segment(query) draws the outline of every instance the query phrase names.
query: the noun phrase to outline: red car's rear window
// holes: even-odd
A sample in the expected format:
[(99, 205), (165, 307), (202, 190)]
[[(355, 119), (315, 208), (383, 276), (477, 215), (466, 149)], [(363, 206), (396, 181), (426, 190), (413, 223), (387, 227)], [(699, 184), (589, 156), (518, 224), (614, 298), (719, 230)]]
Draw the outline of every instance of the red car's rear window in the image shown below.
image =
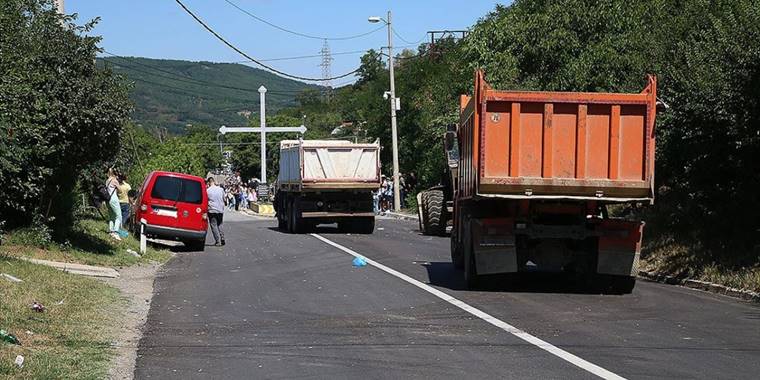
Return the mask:
[(188, 179), (164, 176), (157, 177), (151, 192), (151, 197), (153, 198), (186, 203), (201, 204), (203, 199), (201, 183), (197, 181)]

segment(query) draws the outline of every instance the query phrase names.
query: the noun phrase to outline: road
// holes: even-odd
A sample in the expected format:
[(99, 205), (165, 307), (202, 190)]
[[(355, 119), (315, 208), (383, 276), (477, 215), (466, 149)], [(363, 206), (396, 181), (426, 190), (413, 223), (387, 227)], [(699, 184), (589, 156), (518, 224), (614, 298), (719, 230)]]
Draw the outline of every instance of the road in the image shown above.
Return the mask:
[[(226, 217), (227, 246), (206, 248), (205, 252), (180, 252), (159, 274), (144, 336), (139, 345), (136, 379), (207, 378), (372, 378), (531, 378), (552, 379), (597, 378), (652, 378), (755, 379), (760, 372), (760, 306), (690, 289), (640, 281), (631, 295), (597, 295), (560, 278), (535, 278), (519, 286), (505, 289), (497, 281), (482, 291), (464, 291), (462, 275), (449, 264), (449, 239), (419, 235), (415, 222), (379, 219), (374, 235), (345, 235), (329, 227), (320, 228), (316, 235), (288, 235), (276, 229), (276, 221), (228, 212)], [(373, 264), (354, 269), (350, 250), (369, 258)]]

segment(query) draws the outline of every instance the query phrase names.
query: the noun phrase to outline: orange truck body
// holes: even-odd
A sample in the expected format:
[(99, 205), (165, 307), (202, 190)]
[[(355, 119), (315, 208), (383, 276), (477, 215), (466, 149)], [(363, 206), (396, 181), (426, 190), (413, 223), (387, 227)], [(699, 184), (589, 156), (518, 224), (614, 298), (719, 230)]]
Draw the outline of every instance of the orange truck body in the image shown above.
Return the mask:
[(475, 90), (472, 97), (462, 96), (460, 126), (458, 135), (461, 146), (462, 163), (458, 198), (480, 197), (592, 199), (612, 201), (653, 201), (656, 94), (656, 77), (650, 76), (646, 88), (640, 93), (521, 92), (493, 90), (484, 80), (483, 73), (478, 71), (475, 80)]
[(476, 286), (481, 275), (539, 271), (554, 272), (572, 272), (606, 276), (614, 290), (625, 293), (632, 291), (637, 273), (644, 223), (639, 220), (610, 216), (606, 206), (613, 203), (629, 203), (631, 210), (641, 203), (653, 202), (656, 96), (656, 77), (650, 76), (644, 90), (638, 94), (619, 93), (495, 91), (485, 82), (483, 72), (475, 73), (474, 94), (460, 98), (460, 121), (456, 133), (459, 158), (453, 183), (452, 261), (456, 267), (464, 269), (467, 286)]

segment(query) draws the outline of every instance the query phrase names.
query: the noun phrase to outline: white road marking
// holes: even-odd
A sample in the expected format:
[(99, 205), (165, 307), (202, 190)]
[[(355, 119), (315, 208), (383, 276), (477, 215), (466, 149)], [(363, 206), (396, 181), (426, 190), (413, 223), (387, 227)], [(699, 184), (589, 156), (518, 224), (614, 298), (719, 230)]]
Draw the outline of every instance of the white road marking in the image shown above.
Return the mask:
[(346, 247), (332, 241), (316, 233), (310, 234), (321, 241), (355, 257), (364, 257), (367, 263), (385, 272), (409, 283), (491, 324), (529, 343), (554, 355), (576, 366), (604, 379), (609, 379), (624, 380), (625, 378), (577, 356), (540, 339), (495, 317), (460, 300), (446, 293), (434, 288), (398, 271), (377, 262)]

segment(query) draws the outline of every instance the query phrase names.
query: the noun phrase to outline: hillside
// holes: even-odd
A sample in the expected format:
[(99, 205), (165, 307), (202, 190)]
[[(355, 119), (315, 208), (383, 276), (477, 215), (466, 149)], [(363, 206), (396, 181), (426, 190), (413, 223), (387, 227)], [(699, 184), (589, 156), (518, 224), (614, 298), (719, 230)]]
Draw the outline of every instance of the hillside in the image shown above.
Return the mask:
[(131, 97), (135, 105), (132, 119), (137, 123), (147, 127), (158, 126), (167, 128), (171, 131), (181, 133), (187, 124), (200, 124), (215, 128), (222, 124), (235, 125), (246, 123), (245, 114), (255, 118), (259, 109), (259, 94), (257, 90), (263, 84), (267, 89), (267, 107), (272, 111), (294, 104), (296, 96), (304, 89), (320, 87), (280, 77), (266, 71), (239, 64), (150, 59), (135, 57), (98, 57), (98, 65), (107, 65), (116, 73), (126, 76), (134, 85)]

